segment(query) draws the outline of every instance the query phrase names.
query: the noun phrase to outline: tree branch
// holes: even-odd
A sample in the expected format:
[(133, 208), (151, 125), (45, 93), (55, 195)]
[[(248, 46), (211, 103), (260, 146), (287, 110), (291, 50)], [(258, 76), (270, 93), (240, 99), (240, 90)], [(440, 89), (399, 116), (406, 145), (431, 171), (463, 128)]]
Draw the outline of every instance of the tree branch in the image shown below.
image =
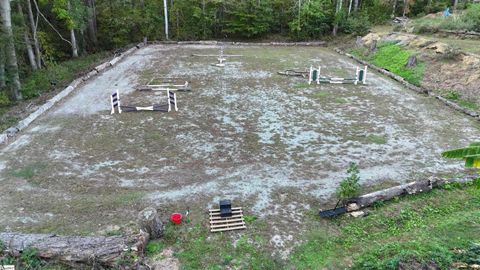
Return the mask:
[(40, 14), (40, 15), (47, 23), (58, 35), (62, 40), (66, 42), (71, 46), (73, 44), (70, 41), (64, 38), (63, 37), (60, 33), (48, 20), (41, 12), (39, 8), (36, 0), (33, 0), (34, 3), (37, 11), (37, 15)]

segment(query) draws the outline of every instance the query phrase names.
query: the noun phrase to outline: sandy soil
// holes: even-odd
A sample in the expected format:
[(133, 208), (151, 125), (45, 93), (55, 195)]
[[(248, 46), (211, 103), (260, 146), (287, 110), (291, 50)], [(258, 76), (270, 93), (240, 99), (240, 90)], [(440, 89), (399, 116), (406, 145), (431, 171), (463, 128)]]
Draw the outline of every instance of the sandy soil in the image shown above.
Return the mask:
[[(441, 150), (463, 146), (478, 138), (480, 124), (433, 100), (413, 93), (394, 82), (371, 72), (368, 76), (368, 85), (333, 85), (305, 86), (305, 79), (279, 76), (276, 72), (291, 68), (303, 69), (318, 64), (327, 75), (353, 76), (356, 65), (325, 48), (245, 47), (225, 47), (225, 54), (240, 54), (244, 57), (229, 58), (224, 69), (212, 66), (216, 59), (205, 57), (193, 57), (192, 54), (218, 54), (219, 46), (166, 46), (160, 45), (143, 48), (110, 70), (88, 82), (53, 110), (39, 119), (14, 142), (0, 150), (0, 177), (2, 197), (0, 204), (0, 229), (77, 234), (91, 234), (113, 224), (124, 225), (135, 220), (137, 212), (147, 205), (155, 205), (164, 213), (189, 209), (195, 222), (205, 224), (207, 220), (206, 210), (216, 204), (220, 198), (231, 198), (236, 205), (245, 207), (246, 213), (267, 220), (271, 247), (285, 256), (300, 238), (306, 226), (301, 221), (306, 214), (331, 205), (331, 196), (350, 162), (360, 163), (362, 185), (386, 185), (413, 180), (426, 175), (456, 173), (462, 168), (462, 163), (441, 159)], [(153, 76), (169, 76), (189, 80), (194, 88), (190, 93), (177, 93), (179, 112), (163, 113), (142, 112), (110, 115), (109, 95), (116, 89), (120, 89), (122, 104), (148, 105), (165, 101), (165, 95), (134, 91), (135, 87), (149, 80)]]

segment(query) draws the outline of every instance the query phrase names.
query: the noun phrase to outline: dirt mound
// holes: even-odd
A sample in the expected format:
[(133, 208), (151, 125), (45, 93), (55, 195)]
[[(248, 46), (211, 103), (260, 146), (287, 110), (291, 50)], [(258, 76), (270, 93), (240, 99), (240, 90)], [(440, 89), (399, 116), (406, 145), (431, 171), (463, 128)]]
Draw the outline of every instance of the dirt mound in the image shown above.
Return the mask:
[[(458, 93), (461, 99), (476, 103), (480, 102), (480, 58), (475, 55), (464, 53), (453, 47), (445, 43), (424, 37), (406, 33), (393, 32), (388, 34), (380, 35), (376, 33), (371, 33), (361, 39), (367, 48), (375, 39), (379, 44), (382, 42), (393, 42), (404, 47), (414, 53), (416, 53), (425, 64), (425, 76), (422, 82), (422, 86), (430, 90), (437, 91), (440, 95), (453, 91)], [(472, 106), (476, 108), (476, 105), (469, 104)]]

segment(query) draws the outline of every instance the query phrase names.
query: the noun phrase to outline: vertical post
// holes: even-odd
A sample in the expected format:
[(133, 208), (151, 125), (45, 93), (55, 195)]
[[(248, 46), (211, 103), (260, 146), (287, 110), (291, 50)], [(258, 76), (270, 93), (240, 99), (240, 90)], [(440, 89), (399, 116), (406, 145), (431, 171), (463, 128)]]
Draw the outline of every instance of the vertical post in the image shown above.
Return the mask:
[(311, 65), (309, 73), (309, 77), (308, 84), (310, 85), (312, 83), (313, 73), (313, 68)]
[(321, 68), (319, 65), (318, 69), (317, 78), (316, 80), (317, 84), (320, 84), (320, 76)]
[(169, 40), (168, 23), (168, 11), (167, 0), (162, 1), (164, 2), (164, 11), (165, 27), (165, 35), (167, 40)]
[(367, 66), (365, 66), (364, 69), (364, 71), (362, 83), (365, 84), (366, 84), (367, 70)]
[(170, 90), (165, 91), (167, 92), (167, 96), (168, 108), (168, 112), (172, 111), (171, 110), (170, 95)]
[(116, 93), (117, 93), (118, 102), (117, 106), (118, 104), (118, 111), (120, 115), (122, 113), (120, 99), (119, 92), (117, 89)]
[(358, 83), (359, 78), (360, 74), (360, 70), (359, 67), (356, 67), (355, 79), (354, 84), (357, 85)]

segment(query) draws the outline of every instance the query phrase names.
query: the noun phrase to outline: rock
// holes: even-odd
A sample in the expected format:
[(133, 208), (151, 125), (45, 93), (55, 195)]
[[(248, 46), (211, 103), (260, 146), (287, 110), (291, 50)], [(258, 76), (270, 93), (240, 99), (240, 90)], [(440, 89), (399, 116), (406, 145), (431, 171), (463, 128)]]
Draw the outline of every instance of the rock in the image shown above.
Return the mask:
[(362, 38), (363, 44), (368, 47), (370, 47), (372, 43), (372, 42), (380, 40), (380, 36), (378, 34), (372, 33), (370, 33), (368, 34)]
[(347, 212), (351, 212), (356, 211), (360, 209), (359, 205), (355, 203), (349, 203), (347, 206)]
[(469, 266), (471, 269), (480, 269), (480, 265), (478, 264), (473, 264)]
[(451, 266), (454, 268), (460, 269), (464, 269), (469, 267), (467, 263), (461, 262), (455, 262), (454, 264), (453, 262)]
[(9, 127), (11, 128), (8, 128), (5, 132), (8, 136), (9, 137), (13, 136), (19, 131), (18, 128), (14, 127)]
[(436, 53), (440, 54), (444, 54), (452, 50), (451, 49), (447, 44), (445, 44), (440, 42), (436, 42), (426, 47), (428, 49), (434, 50)]
[(350, 213), (351, 216), (356, 218), (366, 216), (366, 213), (363, 211), (355, 211)]

